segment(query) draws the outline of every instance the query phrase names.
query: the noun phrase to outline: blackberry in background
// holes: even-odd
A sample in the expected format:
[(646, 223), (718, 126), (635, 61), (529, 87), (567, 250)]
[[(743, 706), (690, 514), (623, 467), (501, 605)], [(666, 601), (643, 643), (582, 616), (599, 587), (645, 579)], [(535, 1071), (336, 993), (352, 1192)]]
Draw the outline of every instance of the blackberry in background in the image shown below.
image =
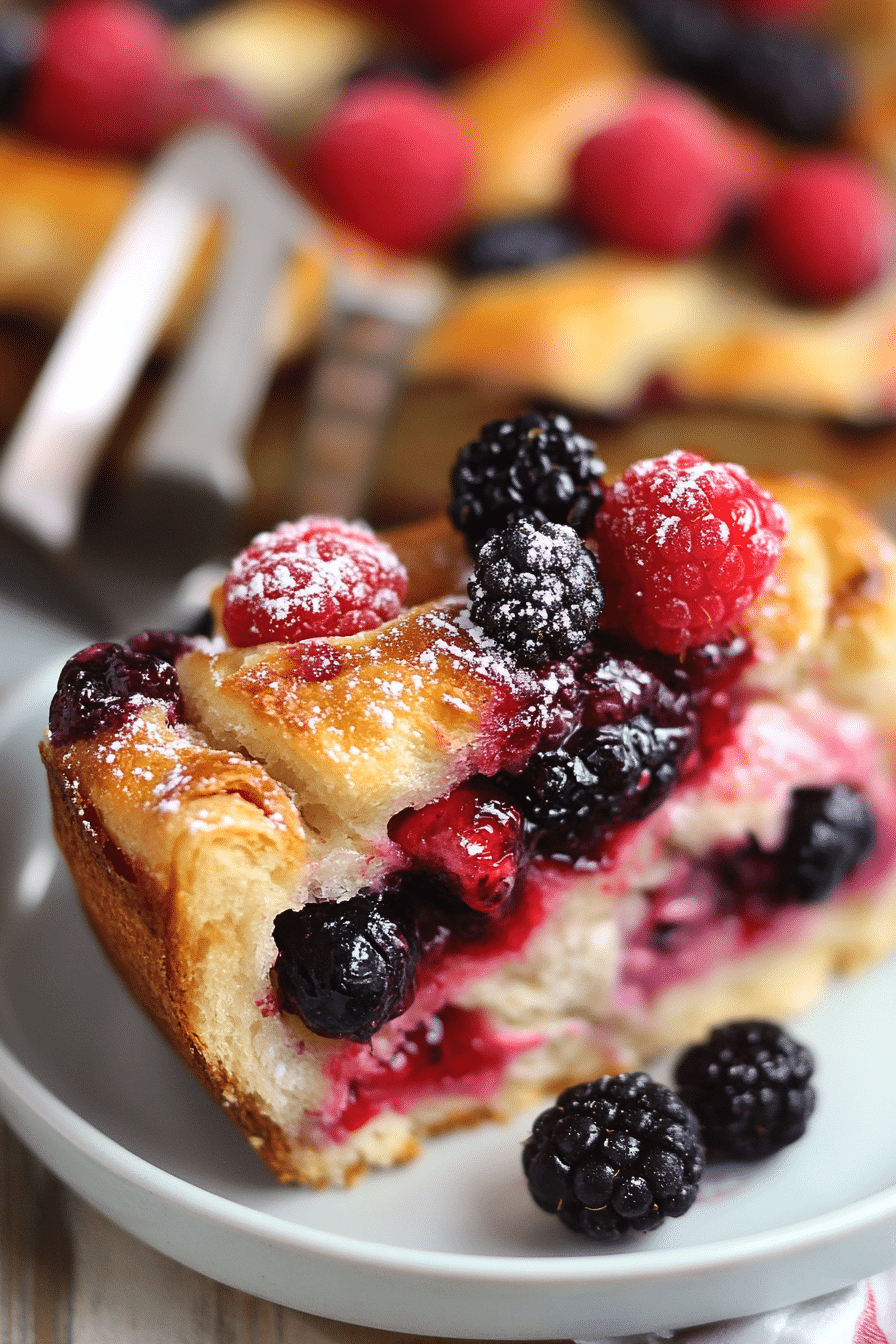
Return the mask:
[(511, 524), (525, 519), (536, 525), (548, 522), (567, 524), (582, 538), (590, 532), (603, 498), (602, 476), (606, 466), (597, 457), (594, 443), (577, 433), (564, 415), (543, 415), (532, 412), (510, 420), (488, 422), (480, 432), (480, 437), (463, 448), (451, 473), (452, 497), (448, 512), (454, 526), (466, 536), (469, 552), (475, 556), (482, 542)]
[(674, 1075), (681, 1099), (697, 1117), (709, 1156), (752, 1161), (767, 1157), (802, 1137), (815, 1105), (815, 1093), (809, 1082), (815, 1067), (811, 1053), (775, 1023), (759, 1020), (731, 1022), (712, 1031), (704, 1043), (691, 1047), (679, 1061)]
[(590, 244), (585, 233), (575, 222), (561, 218), (527, 215), (487, 222), (470, 231), (459, 240), (455, 252), (455, 263), (462, 274), (474, 276), (511, 272), (548, 265), (585, 252)]
[(41, 24), (36, 15), (24, 11), (10, 10), (0, 16), (0, 121), (9, 122), (16, 120), (28, 78), (40, 44)]
[(694, 1204), (705, 1165), (697, 1121), (677, 1096), (642, 1072), (607, 1075), (593, 1082), (569, 1088), (559, 1095), (556, 1104), (538, 1117), (521, 1156), (530, 1194), (541, 1209), (558, 1216), (567, 1227), (600, 1243), (614, 1243), (631, 1231), (649, 1231), (658, 1228), (667, 1217), (679, 1217)]
[(738, 25), (721, 5), (703, 0), (637, 0), (624, 10), (664, 73), (709, 91), (718, 80), (720, 72), (729, 60), (737, 37)]
[(785, 836), (775, 856), (779, 893), (784, 900), (802, 904), (815, 904), (825, 899), (851, 874), (873, 849), (877, 835), (875, 819), (868, 802), (860, 792), (845, 783), (828, 788), (802, 788), (794, 790)]
[(720, 72), (719, 94), (728, 106), (785, 139), (807, 145), (824, 144), (832, 138), (843, 121), (851, 101), (851, 88), (848, 74), (842, 59), (832, 48), (802, 31), (745, 25)]

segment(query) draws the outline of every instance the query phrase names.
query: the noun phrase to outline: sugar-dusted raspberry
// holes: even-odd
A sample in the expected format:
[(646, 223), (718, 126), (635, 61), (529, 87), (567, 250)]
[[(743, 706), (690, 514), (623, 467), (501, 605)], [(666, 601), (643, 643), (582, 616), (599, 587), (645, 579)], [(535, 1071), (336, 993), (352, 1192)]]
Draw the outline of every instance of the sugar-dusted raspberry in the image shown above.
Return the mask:
[(364, 524), (349, 524), (335, 518), (310, 516), (258, 536), (235, 559), (225, 581), (224, 628), (230, 641), (239, 647), (271, 641), (292, 642), (319, 636), (347, 635), (375, 627), (398, 615), (407, 586), (407, 573), (391, 548), (379, 539)]
[(386, 247), (400, 251), (423, 249), (445, 238), (459, 222), (473, 166), (473, 145), (468, 132), (444, 97), (416, 82), (395, 78), (363, 80), (350, 86), (310, 140), (306, 167), (313, 187), (326, 209)]
[(389, 823), (389, 837), (405, 852), (415, 867), (437, 875), (472, 908), (484, 912), (496, 910), (511, 895), (516, 881), (523, 844), (522, 815), (506, 795), (486, 781), (469, 781), (460, 785), (445, 797), (418, 810), (401, 812)]
[(524, 40), (545, 16), (551, 0), (424, 0), (410, 0), (404, 7), (403, 16), (417, 40), (428, 50), (451, 66), (462, 67), (474, 65), (491, 59)]
[(176, 76), (173, 44), (166, 24), (153, 9), (137, 0), (65, 0), (48, 12), (43, 38), (24, 99), (21, 118), (27, 130), (39, 138), (72, 151), (130, 155), (145, 153), (152, 145), (154, 132)]
[(732, 208), (735, 192), (733, 164), (713, 115), (696, 96), (670, 86), (650, 90), (623, 119), (596, 132), (581, 146), (572, 164), (572, 191), (574, 207), (581, 218), (602, 240), (659, 255), (686, 255), (706, 247), (718, 236)]
[(721, 638), (761, 592), (780, 555), (787, 524), (782, 508), (737, 465), (710, 463), (692, 452), (676, 451), (665, 457), (633, 464), (608, 491), (594, 533), (607, 593), (605, 624), (623, 628), (646, 647), (673, 654)]
[(761, 204), (755, 220), (756, 243), (768, 267), (783, 289), (799, 298), (822, 303), (844, 301), (872, 285), (892, 260), (894, 245), (894, 211), (886, 190), (868, 167), (842, 154), (815, 154), (798, 159), (783, 171)]

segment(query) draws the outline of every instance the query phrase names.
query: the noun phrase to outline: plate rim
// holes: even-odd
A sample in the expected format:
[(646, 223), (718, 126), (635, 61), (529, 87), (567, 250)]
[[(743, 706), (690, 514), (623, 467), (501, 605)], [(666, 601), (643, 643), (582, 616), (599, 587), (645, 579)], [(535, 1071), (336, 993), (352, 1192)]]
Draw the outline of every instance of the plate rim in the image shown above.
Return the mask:
[[(0, 1108), (26, 1145), (33, 1146), (8, 1114), (16, 1102), (23, 1113), (53, 1132), (57, 1140), (124, 1184), (142, 1188), (145, 1195), (163, 1207), (196, 1217), (218, 1229), (350, 1268), (386, 1271), (405, 1280), (424, 1279), (480, 1287), (507, 1288), (526, 1286), (537, 1291), (578, 1287), (628, 1288), (746, 1269), (789, 1255), (805, 1254), (851, 1238), (889, 1232), (896, 1238), (896, 1183), (834, 1210), (776, 1228), (695, 1246), (604, 1253), (597, 1244), (581, 1255), (489, 1255), (394, 1246), (314, 1228), (204, 1188), (133, 1152), (76, 1112), (33, 1073), (0, 1034)], [(14, 733), (38, 713), (38, 702), (55, 683), (60, 663), (54, 660), (23, 679), (0, 706), (0, 763)], [(42, 1145), (33, 1144), (44, 1162), (90, 1202), (90, 1192), (81, 1188)], [(111, 1212), (108, 1216), (143, 1241), (155, 1242)], [(381, 1328), (402, 1328), (385, 1320), (370, 1318), (358, 1322)], [(253, 1291), (292, 1306), (268, 1286)], [(696, 1325), (715, 1318), (704, 1314), (678, 1325)], [(845, 1285), (847, 1281), (831, 1282), (826, 1292)], [(196, 1266), (201, 1271), (215, 1277), (215, 1271)], [(805, 1292), (788, 1300), (805, 1300)]]

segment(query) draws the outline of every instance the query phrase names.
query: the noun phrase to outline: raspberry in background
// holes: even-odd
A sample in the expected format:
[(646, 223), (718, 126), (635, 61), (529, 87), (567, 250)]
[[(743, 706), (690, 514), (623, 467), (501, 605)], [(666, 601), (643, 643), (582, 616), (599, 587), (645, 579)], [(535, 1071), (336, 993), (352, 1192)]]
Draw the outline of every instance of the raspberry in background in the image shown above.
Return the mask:
[(643, 646), (674, 654), (724, 636), (760, 593), (779, 558), (787, 525), (783, 509), (736, 464), (710, 463), (692, 452), (676, 451), (665, 457), (635, 463), (610, 487), (596, 521), (594, 536), (607, 598), (603, 624), (625, 629)]
[(311, 516), (259, 535), (234, 561), (224, 583), (223, 626), (232, 644), (242, 647), (270, 641), (291, 642), (314, 637), (347, 635), (374, 628), (398, 615), (407, 586), (407, 574), (394, 552), (362, 524), (349, 524), (335, 518)]
[(572, 202), (578, 215), (600, 240), (662, 256), (684, 255), (700, 251), (717, 239), (733, 207), (736, 195), (736, 169), (713, 113), (698, 97), (670, 86), (658, 86), (642, 97), (623, 119), (596, 132), (580, 148), (572, 163)]
[(153, 135), (154, 142), (160, 144), (187, 129), (210, 123), (227, 126), (239, 132), (263, 150), (268, 149), (271, 139), (261, 109), (242, 91), (226, 81), (212, 75), (198, 75), (174, 82), (162, 107)]
[(894, 249), (894, 212), (890, 197), (871, 169), (847, 156), (836, 154), (812, 154), (796, 160), (782, 172), (759, 206), (755, 220), (756, 246), (768, 269), (783, 290), (793, 297), (819, 303), (842, 302), (862, 292), (876, 281), (892, 261)]
[(471, 136), (445, 99), (432, 90), (406, 79), (365, 79), (351, 85), (317, 129), (308, 144), (306, 164), (310, 182), (324, 207), (353, 227), (388, 248), (404, 252), (422, 250), (446, 238), (460, 222), (475, 156)]
[(168, 27), (153, 9), (134, 0), (68, 0), (48, 12), (43, 37), (22, 105), (21, 120), (25, 129), (44, 141), (72, 151), (103, 154), (140, 155), (151, 149), (156, 126), (177, 77), (175, 54)]
[(415, 37), (426, 50), (453, 67), (472, 66), (492, 59), (521, 42), (543, 21), (552, 6), (553, 0), (411, 0), (405, 4), (402, 17)]

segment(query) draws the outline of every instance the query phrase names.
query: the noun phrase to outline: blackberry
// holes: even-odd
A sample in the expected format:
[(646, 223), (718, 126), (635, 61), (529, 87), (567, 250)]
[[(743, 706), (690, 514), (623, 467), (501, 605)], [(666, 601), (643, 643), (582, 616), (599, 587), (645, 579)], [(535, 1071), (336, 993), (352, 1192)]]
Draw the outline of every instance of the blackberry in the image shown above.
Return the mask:
[(152, 655), (164, 662), (174, 665), (178, 658), (193, 648), (193, 641), (189, 635), (176, 631), (169, 631), (146, 629), (128, 639), (128, 647), (137, 652)]
[(144, 704), (153, 700), (166, 704), (168, 721), (172, 724), (183, 718), (183, 704), (176, 672), (169, 662), (158, 657), (115, 643), (97, 643), (75, 654), (63, 667), (49, 711), (49, 727), (51, 736), (57, 745), (66, 745), (104, 729), (118, 728)]
[(465, 274), (475, 276), (514, 271), (547, 265), (585, 251), (588, 247), (588, 240), (583, 230), (574, 222), (559, 218), (527, 215), (488, 222), (472, 230), (459, 240), (455, 253), (455, 260), (459, 270)]
[(767, 1157), (802, 1137), (814, 1108), (815, 1094), (809, 1083), (815, 1065), (811, 1053), (773, 1022), (746, 1019), (715, 1028), (704, 1043), (691, 1047), (678, 1062), (675, 1077), (681, 1099), (698, 1117), (708, 1155), (751, 1161)]
[(570, 1088), (560, 1094), (555, 1105), (539, 1116), (523, 1149), (523, 1166), (531, 1195), (540, 1208), (557, 1215), (566, 1226), (599, 1242), (617, 1242), (628, 1230), (649, 1231), (659, 1227), (667, 1216), (679, 1217), (694, 1204), (705, 1163), (697, 1121), (678, 1097), (669, 1089), (640, 1072), (605, 1076), (594, 1082)]
[(483, 544), (469, 588), (472, 620), (522, 664), (534, 666), (567, 657), (586, 642), (595, 629), (603, 607), (603, 594), (599, 581), (596, 560), (571, 527), (549, 522), (537, 525), (525, 520), (512, 524)]
[(0, 120), (5, 122), (14, 121), (18, 115), (25, 90), (40, 43), (40, 20), (34, 15), (22, 10), (12, 10), (0, 16)]
[(543, 832), (541, 846), (571, 852), (585, 848), (606, 826), (641, 819), (655, 809), (673, 788), (697, 740), (697, 720), (689, 693), (672, 689), (657, 675), (627, 658), (599, 651), (591, 656), (590, 665), (579, 669), (582, 687), (581, 725), (557, 748), (535, 752), (524, 773), (510, 780), (517, 803), (530, 825)]
[(300, 1017), (317, 1035), (366, 1043), (386, 1021), (399, 1016), (409, 1005), (415, 991), (421, 945), (413, 917), (395, 893), (378, 893), (363, 888), (354, 898), (340, 902), (322, 900), (279, 913), (274, 921), (273, 936), (279, 952), (274, 967), (282, 1008)]
[(840, 784), (830, 788), (802, 788), (794, 790), (785, 836), (775, 856), (779, 894), (785, 900), (803, 904), (818, 903), (834, 891), (870, 853), (876, 841), (876, 826), (874, 816), (864, 796), (849, 785)]
[(555, 522), (569, 525), (582, 537), (589, 533), (603, 498), (601, 479), (605, 465), (595, 457), (595, 444), (574, 431), (566, 416), (529, 413), (510, 421), (491, 421), (482, 428), (479, 439), (467, 445), (460, 454), (451, 474), (452, 499), (448, 510), (453, 525), (465, 535), (470, 552), (475, 555), (481, 544), (511, 523), (526, 519), (534, 523)]
[(670, 76), (693, 83), (709, 91), (718, 80), (718, 73), (728, 61), (737, 36), (737, 28), (734, 21), (719, 5), (701, 0), (636, 0), (626, 12), (661, 69)]
[(775, 134), (789, 140), (808, 145), (821, 144), (830, 140), (845, 117), (851, 98), (850, 82), (843, 61), (832, 49), (807, 33), (791, 29), (744, 25), (720, 73), (718, 93), (733, 110), (754, 120)]

